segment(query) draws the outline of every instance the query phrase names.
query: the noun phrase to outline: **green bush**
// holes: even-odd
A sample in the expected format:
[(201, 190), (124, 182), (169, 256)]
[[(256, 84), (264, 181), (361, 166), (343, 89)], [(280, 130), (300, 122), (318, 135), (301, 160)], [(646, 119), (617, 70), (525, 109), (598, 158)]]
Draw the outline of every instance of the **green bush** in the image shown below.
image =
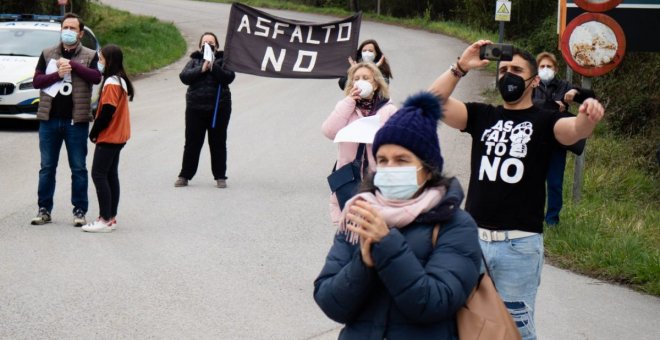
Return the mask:
[(516, 45), (530, 52), (535, 55), (541, 52), (546, 51), (553, 53), (561, 60), (561, 51), (558, 50), (558, 36), (556, 33), (556, 16), (550, 16), (541, 21), (539, 25), (527, 35), (519, 37), (516, 41)]
[(627, 53), (619, 67), (605, 76), (597, 78), (594, 82), (595, 88), (603, 94), (603, 98), (608, 106), (608, 115), (607, 120), (608, 126), (619, 135), (645, 135), (654, 139), (657, 144), (660, 140), (660, 133), (658, 129), (658, 112), (660, 108), (660, 66), (660, 53)]
[[(477, 30), (496, 31), (499, 24), (494, 19), (496, 2), (492, 0), (423, 0), (419, 1), (401, 0), (380, 0), (381, 14), (387, 15), (398, 18), (422, 18), (426, 16), (431, 20), (447, 20), (456, 21), (466, 24)], [(556, 12), (556, 2), (543, 0), (513, 1), (511, 22), (507, 23), (506, 35), (508, 39), (524, 36), (525, 32), (532, 31), (545, 18)], [(290, 2), (319, 7), (336, 7), (350, 10), (355, 0), (290, 0)], [(357, 0), (361, 11), (373, 13), (377, 11), (378, 0)]]

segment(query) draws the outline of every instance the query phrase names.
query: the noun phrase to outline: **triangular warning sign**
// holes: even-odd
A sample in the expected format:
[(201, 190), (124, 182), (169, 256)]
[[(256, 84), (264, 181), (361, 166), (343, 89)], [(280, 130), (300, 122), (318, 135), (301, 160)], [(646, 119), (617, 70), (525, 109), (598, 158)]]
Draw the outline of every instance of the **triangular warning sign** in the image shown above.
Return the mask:
[(509, 13), (509, 11), (507, 7), (503, 2), (502, 5), (500, 7), (497, 11), (498, 15), (500, 13)]

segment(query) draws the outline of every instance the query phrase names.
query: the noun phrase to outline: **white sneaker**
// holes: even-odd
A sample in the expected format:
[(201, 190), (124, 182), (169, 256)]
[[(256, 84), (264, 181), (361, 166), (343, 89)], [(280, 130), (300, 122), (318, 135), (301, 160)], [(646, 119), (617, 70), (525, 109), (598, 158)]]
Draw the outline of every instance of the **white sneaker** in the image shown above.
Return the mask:
[(111, 229), (114, 230), (115, 230), (117, 226), (117, 223), (116, 218), (114, 218), (110, 221)]
[(112, 232), (113, 230), (111, 222), (105, 222), (101, 219), (98, 219), (93, 222), (86, 225), (82, 226), (82, 230), (86, 232), (99, 233), (105, 233)]

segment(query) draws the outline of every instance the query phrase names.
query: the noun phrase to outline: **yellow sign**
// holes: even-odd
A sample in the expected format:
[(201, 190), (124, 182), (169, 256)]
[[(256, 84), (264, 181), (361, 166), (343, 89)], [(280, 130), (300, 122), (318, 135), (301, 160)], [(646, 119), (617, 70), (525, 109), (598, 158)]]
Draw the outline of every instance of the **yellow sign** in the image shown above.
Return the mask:
[(495, 20), (498, 21), (510, 21), (511, 13), (511, 1), (502, 1), (498, 0), (496, 3), (496, 7)]

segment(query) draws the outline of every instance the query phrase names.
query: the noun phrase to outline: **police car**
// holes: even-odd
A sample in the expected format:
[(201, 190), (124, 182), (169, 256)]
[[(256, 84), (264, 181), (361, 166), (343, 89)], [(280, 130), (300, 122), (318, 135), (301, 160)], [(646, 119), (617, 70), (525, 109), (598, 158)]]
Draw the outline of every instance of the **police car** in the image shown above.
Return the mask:
[[(61, 22), (62, 16), (0, 14), (0, 76), (0, 118), (6, 118), (35, 120), (39, 101), (39, 89), (34, 89), (32, 81), (37, 63), (43, 49), (55, 45), (60, 41)], [(99, 51), (101, 47), (91, 29), (85, 26), (82, 41), (83, 46)], [(94, 87), (92, 101), (96, 103), (98, 94), (97, 87)]]

